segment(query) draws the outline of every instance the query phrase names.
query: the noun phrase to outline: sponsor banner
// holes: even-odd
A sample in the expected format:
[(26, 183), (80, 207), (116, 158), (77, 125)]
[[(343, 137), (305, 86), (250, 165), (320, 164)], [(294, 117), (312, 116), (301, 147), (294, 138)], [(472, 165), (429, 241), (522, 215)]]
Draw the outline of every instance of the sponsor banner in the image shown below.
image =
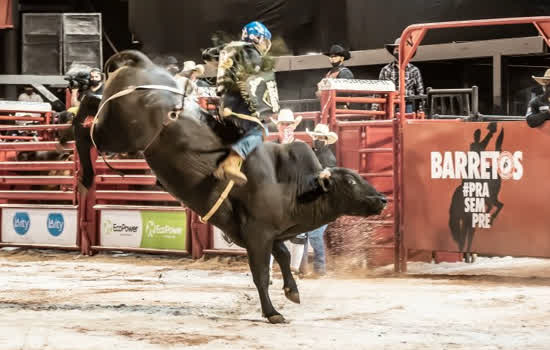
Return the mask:
[(186, 250), (187, 225), (186, 211), (176, 212), (168, 212), (142, 211), (141, 213), (143, 232), (141, 239), (141, 248), (169, 249), (173, 249)]
[(102, 210), (101, 212), (100, 235), (100, 242), (102, 246), (119, 247), (126, 247), (135, 248), (140, 247), (141, 243), (142, 229), (142, 225), (140, 211)]
[(100, 236), (101, 246), (137, 248), (162, 249), (187, 250), (187, 215), (185, 211), (170, 212), (150, 211), (101, 210)]
[(233, 243), (228, 243), (223, 237), (223, 231), (220, 229), (214, 226), (213, 229), (213, 248), (215, 249), (232, 250), (245, 250)]
[(71, 246), (75, 246), (77, 241), (77, 209), (37, 209), (15, 208), (2, 208), (2, 242), (7, 243), (14, 243), (66, 245)]
[(547, 160), (547, 150), (550, 146), (550, 125), (534, 129), (528, 127), (525, 122), (470, 123), (451, 121), (415, 121), (406, 123), (404, 127), (404, 210), (403, 214), (405, 244), (407, 248), (443, 251), (462, 251), (505, 255), (550, 256), (550, 238), (547, 219), (550, 214), (550, 208), (547, 204), (550, 188), (547, 176), (550, 172), (550, 164)]

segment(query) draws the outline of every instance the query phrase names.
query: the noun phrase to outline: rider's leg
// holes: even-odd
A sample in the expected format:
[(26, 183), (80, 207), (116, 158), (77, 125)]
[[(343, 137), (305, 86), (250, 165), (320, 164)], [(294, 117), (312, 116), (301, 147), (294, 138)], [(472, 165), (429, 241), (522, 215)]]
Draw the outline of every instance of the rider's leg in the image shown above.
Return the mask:
[(241, 139), (232, 145), (232, 150), (225, 160), (221, 162), (218, 168), (213, 175), (220, 179), (233, 180), (238, 185), (244, 185), (247, 181), (247, 177), (240, 170), (243, 161), (249, 153), (250, 153), (263, 142), (263, 129), (259, 126), (254, 126), (249, 129)]

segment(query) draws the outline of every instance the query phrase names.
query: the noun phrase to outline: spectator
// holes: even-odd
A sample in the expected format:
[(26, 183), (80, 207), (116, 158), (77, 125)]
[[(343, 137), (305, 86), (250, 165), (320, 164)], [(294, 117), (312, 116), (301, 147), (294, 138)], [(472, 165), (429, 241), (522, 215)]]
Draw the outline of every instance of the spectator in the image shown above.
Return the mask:
[[(313, 273), (318, 276), (326, 275), (326, 257), (325, 250), (324, 235), (327, 225), (324, 225), (316, 229), (305, 233), (304, 253), (300, 268), (300, 272), (304, 274), (307, 273), (308, 257), (308, 240), (314, 250)], [(333, 167), (337, 166), (336, 158), (329, 146), (333, 144), (338, 140), (338, 135), (330, 131), (328, 125), (324, 124), (317, 124), (313, 132), (306, 131), (312, 139), (313, 149), (319, 161), (324, 168)]]
[(336, 44), (331, 46), (330, 50), (323, 55), (328, 56), (330, 64), (332, 65), (332, 67), (325, 76), (325, 78), (350, 79), (354, 79), (354, 76), (350, 69), (344, 66), (344, 61), (349, 60), (351, 56), (350, 52), (339, 45)]
[[(328, 56), (330, 63), (332, 67), (326, 74), (324, 78), (349, 79), (354, 79), (354, 76), (350, 69), (345, 66), (344, 63), (345, 61), (350, 59), (351, 55), (349, 51), (340, 46), (341, 45), (333, 44), (328, 52), (324, 53), (325, 56)], [(337, 104), (337, 108), (341, 109), (345, 109), (349, 108), (349, 104), (342, 103)], [(317, 90), (316, 95), (319, 99), (321, 95), (319, 90)]]
[(294, 131), (299, 124), (302, 120), (301, 115), (295, 118), (293, 112), (289, 109), (281, 109), (276, 120), (271, 117), (271, 121), (276, 125), (278, 133), (278, 137), (275, 142), (279, 143), (284, 144), (290, 143), (295, 141), (294, 136)]
[(77, 88), (73, 88), (71, 91), (71, 109), (68, 110), (76, 115), (80, 102), (85, 95), (102, 95), (104, 88), (104, 80), (102, 72), (99, 68), (94, 68), (90, 70), (89, 86), (81, 86)]
[(19, 95), (18, 100), (18, 101), (23, 102), (44, 102), (41, 96), (39, 95), (35, 92), (33, 87), (29, 85), (28, 85), (24, 87), (24, 92)]
[(173, 76), (175, 76), (179, 71), (179, 67), (177, 59), (173, 56), (169, 56), (166, 58), (165, 65), (165, 69)]
[[(399, 90), (399, 50), (400, 38), (397, 38), (393, 44), (386, 44), (385, 47), (390, 54), (394, 56), (394, 60), (382, 68), (379, 75), (379, 80), (389, 80), (393, 82), (397, 90)], [(424, 89), (423, 82), (420, 70), (415, 66), (409, 63), (405, 70), (405, 91), (406, 97), (420, 95), (424, 94)], [(406, 103), (406, 113), (413, 113), (413, 103)]]
[(532, 77), (537, 83), (541, 85), (543, 90), (543, 94), (537, 96), (532, 99), (529, 103), (526, 115), (526, 121), (530, 127), (536, 127), (542, 125), (546, 120), (550, 119), (550, 69), (547, 69), (543, 77)]
[[(36, 93), (31, 85), (26, 85), (24, 88), (24, 92), (19, 95), (18, 100), (20, 102), (36, 102), (40, 103), (44, 102), (41, 96)], [(16, 113), (15, 116), (26, 116), (39, 117), (42, 115), (39, 113)], [(30, 124), (33, 122), (17, 120), (15, 123), (18, 125), (23, 125)], [(19, 133), (19, 135), (25, 136), (29, 136), (31, 134), (25, 133)]]

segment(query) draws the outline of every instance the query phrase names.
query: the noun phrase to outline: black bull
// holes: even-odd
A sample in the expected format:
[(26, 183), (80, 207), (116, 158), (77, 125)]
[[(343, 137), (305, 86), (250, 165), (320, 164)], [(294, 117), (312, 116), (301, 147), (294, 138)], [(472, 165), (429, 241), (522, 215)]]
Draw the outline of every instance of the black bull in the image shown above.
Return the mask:
[[(283, 241), (328, 223), (343, 215), (367, 216), (380, 213), (385, 205), (387, 199), (355, 172), (342, 168), (330, 168), (330, 178), (319, 180), (321, 165), (310, 148), (304, 143), (283, 144), (265, 143), (250, 154), (242, 168), (249, 180), (247, 185), (234, 188), (210, 221), (239, 246), (246, 248), (253, 279), (259, 293), (263, 314), (272, 323), (284, 322), (284, 317), (274, 309), (268, 293), (270, 252), (281, 267), (284, 283), (284, 291), (287, 299), (299, 303), (299, 291), (290, 270), (290, 255)], [(208, 212), (228, 184), (215, 179), (211, 174), (219, 162), (228, 152), (228, 145), (196, 116), (187, 115), (186, 111), (178, 112), (182, 104), (182, 95), (161, 89), (135, 90), (129, 94), (109, 101), (100, 112), (93, 131), (93, 138), (100, 152), (136, 152), (144, 149), (145, 159), (165, 189), (194, 211), (202, 215)], [(106, 64), (105, 70), (108, 75), (102, 103), (114, 94), (131, 86), (154, 84), (177, 88), (176, 82), (170, 75), (139, 52), (126, 51), (111, 58)], [(93, 180), (93, 171), (90, 159), (91, 140), (89, 130), (81, 124), (86, 116), (97, 109), (98, 103), (91, 100), (87, 103), (85, 99), (73, 124), (77, 147), (83, 170), (82, 184), (89, 189)], [(178, 118), (172, 121), (166, 118), (175, 114)]]

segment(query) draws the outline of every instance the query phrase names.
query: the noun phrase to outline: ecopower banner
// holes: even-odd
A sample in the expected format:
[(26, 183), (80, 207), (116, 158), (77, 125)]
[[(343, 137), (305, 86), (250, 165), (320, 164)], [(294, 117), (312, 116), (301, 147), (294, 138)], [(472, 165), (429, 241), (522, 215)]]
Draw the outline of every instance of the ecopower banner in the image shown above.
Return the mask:
[(155, 211), (147, 211), (101, 210), (100, 237), (101, 246), (136, 248), (187, 250), (187, 215), (185, 211), (171, 211), (167, 212)]
[(547, 158), (550, 147), (550, 124), (539, 128), (529, 128), (525, 122), (504, 122), (476, 123), (449, 121), (410, 121), (404, 125), (404, 170), (403, 177), (404, 207), (403, 214), (405, 247), (412, 249), (473, 252), (505, 255), (550, 256), (550, 235), (549, 230), (550, 206), (546, 203), (550, 197), (550, 163)]

